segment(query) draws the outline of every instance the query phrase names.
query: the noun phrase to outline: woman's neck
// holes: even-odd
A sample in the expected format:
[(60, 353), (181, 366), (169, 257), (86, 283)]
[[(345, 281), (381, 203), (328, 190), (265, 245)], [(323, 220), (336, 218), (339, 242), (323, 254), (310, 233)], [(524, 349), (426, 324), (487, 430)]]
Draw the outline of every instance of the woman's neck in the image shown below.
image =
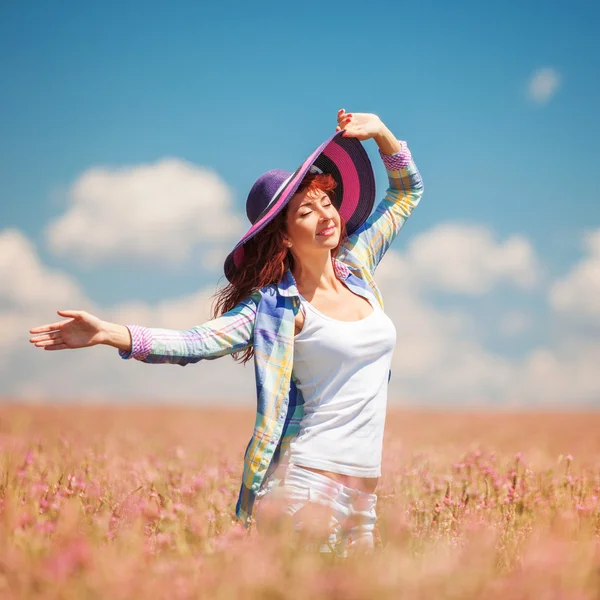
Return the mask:
[(300, 262), (297, 258), (292, 272), (298, 288), (302, 295), (312, 294), (318, 289), (324, 290), (331, 289), (337, 289), (339, 282), (336, 276), (332, 261), (331, 252), (326, 253), (313, 258), (309, 261)]

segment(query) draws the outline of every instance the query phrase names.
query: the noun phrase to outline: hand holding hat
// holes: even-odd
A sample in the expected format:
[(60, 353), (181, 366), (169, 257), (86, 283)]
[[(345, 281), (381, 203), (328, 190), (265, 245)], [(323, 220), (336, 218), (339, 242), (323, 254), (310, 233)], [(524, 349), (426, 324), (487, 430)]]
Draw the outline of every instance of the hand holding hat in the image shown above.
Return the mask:
[(337, 114), (338, 125), (336, 131), (344, 130), (344, 136), (357, 138), (358, 140), (363, 141), (373, 138), (383, 133), (386, 128), (382, 121), (377, 115), (369, 113), (346, 113), (344, 109), (340, 109)]

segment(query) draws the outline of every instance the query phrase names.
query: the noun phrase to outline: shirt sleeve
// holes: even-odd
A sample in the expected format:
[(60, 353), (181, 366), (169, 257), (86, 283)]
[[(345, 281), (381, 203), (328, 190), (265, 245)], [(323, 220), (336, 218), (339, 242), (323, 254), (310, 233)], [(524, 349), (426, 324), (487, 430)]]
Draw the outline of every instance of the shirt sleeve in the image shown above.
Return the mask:
[(142, 327), (138, 325), (126, 325), (132, 336), (132, 351), (118, 351), (123, 360), (133, 358), (141, 362), (158, 364), (167, 363), (183, 365), (216, 358), (247, 349), (253, 342), (254, 324), (260, 298), (260, 292), (256, 292), (229, 311), (217, 318), (186, 330), (174, 330)]
[(373, 274), (376, 268), (416, 206), (419, 202), (423, 193), (423, 183), (406, 142), (401, 141), (401, 150), (393, 155), (386, 155), (379, 151), (388, 175), (389, 186), (385, 196), (368, 219), (357, 231), (350, 235), (340, 250), (349, 253), (362, 264)]

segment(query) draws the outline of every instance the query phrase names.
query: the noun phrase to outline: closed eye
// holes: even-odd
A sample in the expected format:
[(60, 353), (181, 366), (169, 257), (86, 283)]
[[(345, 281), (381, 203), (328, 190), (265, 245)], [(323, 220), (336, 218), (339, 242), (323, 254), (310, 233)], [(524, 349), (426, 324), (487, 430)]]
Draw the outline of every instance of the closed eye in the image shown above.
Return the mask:
[[(309, 215), (313, 212), (312, 211), (308, 211), (299, 215), (301, 218)], [(330, 201), (322, 205), (323, 207), (327, 207), (331, 206), (332, 203)], [(323, 200), (329, 200), (329, 196), (325, 195), (320, 199)], [(305, 205), (309, 205), (313, 203), (312, 202), (310, 202)], [(302, 207), (303, 206), (299, 207), (302, 208)]]

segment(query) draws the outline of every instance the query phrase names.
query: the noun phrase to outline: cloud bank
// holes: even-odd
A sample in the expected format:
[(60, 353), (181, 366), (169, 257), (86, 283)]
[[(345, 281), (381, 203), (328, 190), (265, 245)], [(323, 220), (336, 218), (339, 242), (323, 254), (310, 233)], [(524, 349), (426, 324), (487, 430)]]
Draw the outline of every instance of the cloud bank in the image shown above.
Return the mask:
[(169, 263), (181, 262), (190, 259), (194, 247), (222, 243), (237, 237), (244, 228), (240, 218), (232, 209), (232, 194), (227, 184), (214, 172), (178, 159), (165, 159), (152, 164), (117, 169), (93, 168), (83, 173), (68, 190), (69, 206), (65, 213), (50, 223), (46, 230), (46, 239), (50, 249), (54, 253), (88, 265), (116, 261), (138, 259)]
[(600, 229), (588, 234), (584, 237), (583, 244), (586, 254), (582, 260), (565, 276), (554, 283), (550, 292), (550, 301), (553, 308), (558, 311), (576, 318), (597, 318), (600, 322)]

